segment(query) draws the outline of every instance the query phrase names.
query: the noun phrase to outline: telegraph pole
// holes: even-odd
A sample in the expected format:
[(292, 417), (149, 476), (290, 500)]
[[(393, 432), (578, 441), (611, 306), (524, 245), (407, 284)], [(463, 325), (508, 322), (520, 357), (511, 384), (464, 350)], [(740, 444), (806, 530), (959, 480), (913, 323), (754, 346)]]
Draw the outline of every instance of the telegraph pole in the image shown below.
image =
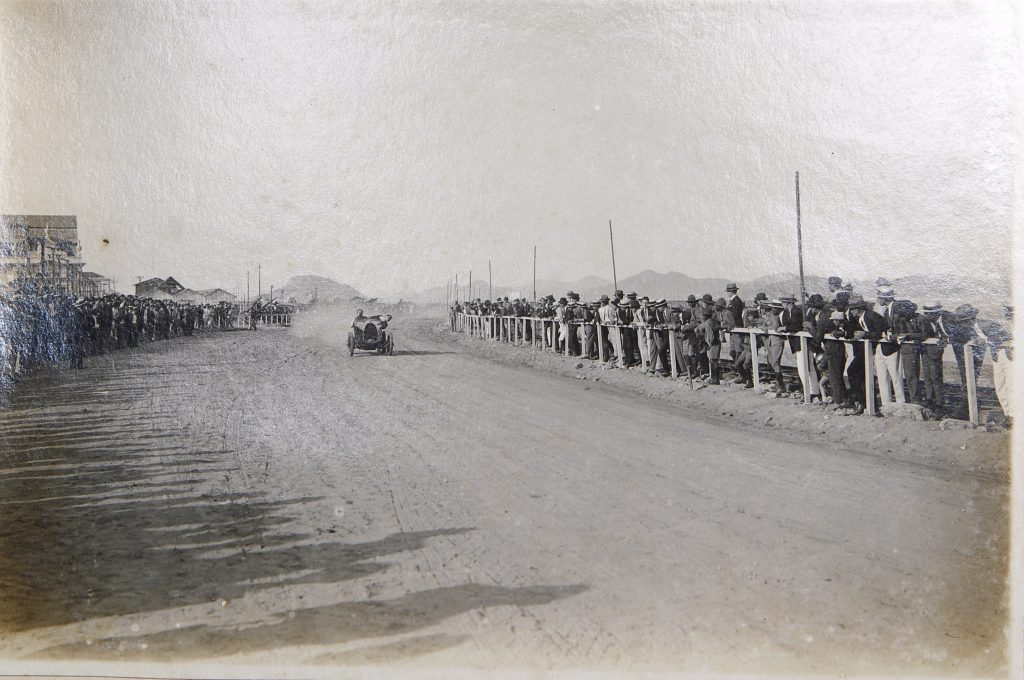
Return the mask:
[(246, 293), (245, 300), (247, 307), (250, 299), (250, 272), (251, 271), (247, 270), (246, 275)]
[(797, 227), (798, 263), (799, 271), (800, 285), (801, 305), (806, 302), (806, 294), (802, 250), (801, 212), (800, 203), (800, 195), (799, 172), (797, 171), (795, 175), (796, 207)]
[(613, 269), (613, 281), (615, 289), (617, 290), (617, 278), (615, 262), (614, 246), (614, 242), (612, 228), (612, 223), (609, 219), (609, 230), (611, 249), (611, 253)]
[(262, 264), (258, 265), (258, 298), (261, 297), (261, 265)]
[(533, 255), (533, 295), (532, 299), (535, 301), (537, 300), (536, 291), (536, 263), (537, 249), (535, 245)]
[(493, 299), (492, 280), (491, 260), (488, 260), (488, 268), (489, 286), (488, 297)]
[(472, 276), (472, 271), (470, 268), (469, 273), (469, 286), (468, 284), (469, 292), (469, 298), (472, 299), (473, 297)]

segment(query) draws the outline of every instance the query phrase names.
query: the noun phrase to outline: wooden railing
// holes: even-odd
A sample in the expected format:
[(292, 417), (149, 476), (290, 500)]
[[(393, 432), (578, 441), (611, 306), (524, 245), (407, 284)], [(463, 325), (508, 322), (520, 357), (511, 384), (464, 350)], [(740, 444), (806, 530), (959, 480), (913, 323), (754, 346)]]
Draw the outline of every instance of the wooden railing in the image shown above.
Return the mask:
[[(626, 328), (642, 331), (668, 332), (670, 375), (674, 380), (682, 376), (676, 354), (676, 335), (680, 332), (670, 327), (655, 326), (639, 323), (629, 325), (607, 324), (601, 322), (563, 321), (551, 318), (479, 315), (458, 312), (449, 320), (453, 330), (473, 337), (523, 346), (527, 344), (526, 328), (531, 328), (529, 344), (536, 348), (558, 353), (560, 349), (558, 334), (560, 326), (566, 326), (567, 335), (580, 325), (594, 326), (600, 362), (606, 361), (605, 336), (611, 342), (618, 367), (624, 367), (622, 352), (622, 330)], [(736, 328), (725, 332), (749, 335), (751, 346), (752, 379), (756, 389), (761, 385), (759, 362), (756, 358), (757, 336), (777, 336), (785, 338), (799, 338), (801, 347), (796, 360), (804, 364), (797, 370), (801, 379), (804, 403), (810, 403), (812, 390), (811, 381), (816, 372), (811, 371), (808, 342), (811, 336), (808, 332), (788, 333), (750, 328)], [(865, 413), (876, 415), (878, 411), (875, 395), (874, 341), (837, 338), (827, 334), (827, 340), (838, 340), (850, 345), (864, 343), (864, 358)], [(976, 426), (979, 422), (976, 374), (972, 357), (974, 342), (966, 343), (965, 357), (968, 413), (970, 422)], [(637, 332), (642, 368), (646, 370), (651, 362), (651, 351), (648, 332)], [(938, 340), (932, 339), (911, 343), (921, 345), (938, 345)], [(902, 389), (903, 379), (901, 374), (899, 389)], [(606, 329), (606, 335), (602, 336), (601, 328)], [(895, 344), (904, 344), (886, 340)]]

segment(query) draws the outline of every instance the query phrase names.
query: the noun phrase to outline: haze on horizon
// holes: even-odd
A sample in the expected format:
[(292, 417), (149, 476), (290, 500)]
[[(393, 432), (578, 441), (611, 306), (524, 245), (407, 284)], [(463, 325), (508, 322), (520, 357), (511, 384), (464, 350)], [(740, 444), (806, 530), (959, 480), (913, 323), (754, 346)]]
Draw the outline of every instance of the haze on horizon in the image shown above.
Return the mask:
[(132, 283), (137, 276), (173, 276), (193, 287), (244, 288), (246, 271), (261, 265), (264, 286), (306, 273), (328, 276), (370, 294), (442, 286), (457, 273), (484, 276), (492, 259), (496, 285), (518, 285), (531, 277), (532, 247), (538, 246), (538, 278), (571, 281), (591, 274), (610, 279), (608, 220), (613, 220), (619, 278), (648, 269), (743, 280), (796, 269), (794, 171), (800, 170), (806, 271), (857, 278), (945, 273), (1010, 277), (1015, 157), (1012, 88), (1017, 72), (1013, 4), (976, 2), (892, 3), (838, 2), (719, 3), (545, 2), (512, 3), (360, 2), (343, 3), (4, 2), (0, 15), (0, 213), (77, 214), (88, 269)]

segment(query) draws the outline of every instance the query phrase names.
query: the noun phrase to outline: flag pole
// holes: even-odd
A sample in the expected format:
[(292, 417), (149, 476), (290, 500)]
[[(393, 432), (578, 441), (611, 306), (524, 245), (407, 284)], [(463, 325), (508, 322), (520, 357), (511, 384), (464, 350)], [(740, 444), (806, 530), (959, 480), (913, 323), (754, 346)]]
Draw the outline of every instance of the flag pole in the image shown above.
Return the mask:
[(796, 206), (797, 228), (798, 263), (799, 269), (800, 285), (801, 303), (804, 304), (807, 296), (805, 284), (802, 249), (801, 209), (800, 204), (800, 193), (799, 172), (797, 171), (795, 175)]

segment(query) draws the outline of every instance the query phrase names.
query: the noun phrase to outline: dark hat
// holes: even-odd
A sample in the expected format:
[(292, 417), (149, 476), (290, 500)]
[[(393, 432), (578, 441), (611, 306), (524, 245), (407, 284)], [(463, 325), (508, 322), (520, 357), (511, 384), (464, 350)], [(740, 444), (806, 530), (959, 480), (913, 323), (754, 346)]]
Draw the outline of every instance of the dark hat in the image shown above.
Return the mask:
[(898, 300), (894, 302), (894, 311), (903, 314), (914, 314), (918, 308), (916, 304), (909, 300)]
[(850, 296), (848, 305), (850, 309), (866, 309), (867, 306), (862, 296), (858, 294), (854, 294)]
[(835, 276), (830, 276), (827, 281), (828, 285), (833, 287), (837, 287), (842, 286), (843, 281), (841, 277)]
[(605, 295), (602, 295), (600, 298), (600, 302), (609, 302), (610, 300), (609, 296)]
[(938, 313), (942, 311), (942, 307), (941, 303), (937, 302), (931, 305), (924, 305), (922, 310), (924, 314)]
[(693, 295), (691, 294), (687, 296), (686, 301), (688, 303), (697, 303), (697, 298)]
[(706, 293), (702, 296), (701, 301), (705, 303), (712, 304), (714, 301), (712, 297), (709, 293)]
[(958, 317), (965, 320), (973, 320), (977, 318), (979, 311), (969, 304), (963, 304), (956, 308), (955, 312)]
[(624, 294), (622, 290), (616, 290), (614, 294), (615, 296), (620, 297), (620, 298), (624, 296)]
[(724, 298), (720, 298), (714, 303), (716, 307), (723, 309), (724, 309), (728, 306), (727, 303)]
[(819, 307), (824, 305), (824, 299), (822, 295), (816, 293), (809, 296), (806, 303), (808, 306), (812, 306)]
[(567, 298), (563, 297), (560, 297), (558, 301), (559, 304), (567, 304)]
[(845, 305), (849, 304), (850, 300), (850, 293), (846, 291), (838, 291), (835, 296), (834, 301), (838, 304)]
[(637, 293), (631, 291), (631, 292), (627, 294), (627, 297), (632, 299), (637, 297)]
[(549, 294), (542, 299), (549, 301), (555, 301), (555, 297), (554, 296)]
[(757, 301), (764, 301), (768, 299), (766, 293), (763, 292), (759, 292), (755, 295), (754, 300)]
[(842, 288), (844, 291), (851, 292), (853, 291), (853, 287), (852, 283), (845, 283)]
[(738, 287), (736, 283), (728, 283), (725, 289), (728, 292), (734, 292), (738, 291)]

